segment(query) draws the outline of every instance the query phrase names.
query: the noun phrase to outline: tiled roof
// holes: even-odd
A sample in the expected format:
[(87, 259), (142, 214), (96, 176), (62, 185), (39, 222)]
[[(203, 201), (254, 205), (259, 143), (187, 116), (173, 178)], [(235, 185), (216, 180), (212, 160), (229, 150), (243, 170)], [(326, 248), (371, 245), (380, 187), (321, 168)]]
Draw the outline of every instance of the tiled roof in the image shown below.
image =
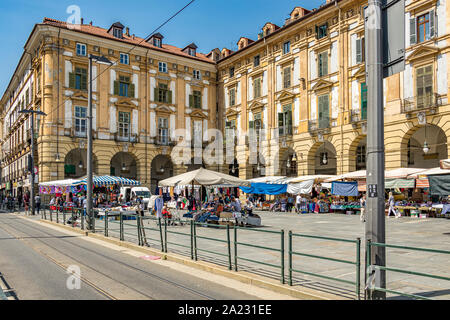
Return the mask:
[(205, 54), (200, 53), (196, 53), (196, 56), (194, 57), (184, 52), (180, 48), (170, 45), (166, 44), (162, 44), (162, 48), (157, 47), (145, 41), (145, 39), (138, 37), (128, 36), (124, 33), (122, 39), (118, 39), (111, 34), (106, 29), (88, 24), (76, 25), (76, 28), (72, 28), (65, 22), (60, 21), (48, 18), (44, 18), (43, 24), (47, 25), (51, 25), (59, 28), (70, 29), (76, 31), (117, 41), (125, 42), (134, 45), (141, 47), (150, 48), (155, 50), (169, 53), (174, 54), (188, 58), (202, 61), (211, 63), (215, 63), (211, 59), (207, 58)]

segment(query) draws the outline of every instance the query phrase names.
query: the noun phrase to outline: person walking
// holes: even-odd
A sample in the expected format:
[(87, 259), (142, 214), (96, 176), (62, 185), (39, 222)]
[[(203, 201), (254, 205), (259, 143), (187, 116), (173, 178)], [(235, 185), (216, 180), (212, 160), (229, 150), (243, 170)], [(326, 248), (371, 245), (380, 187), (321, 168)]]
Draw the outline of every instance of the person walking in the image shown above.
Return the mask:
[(364, 193), (360, 199), (360, 221), (362, 222), (366, 222), (365, 217), (365, 212), (366, 200), (365, 195)]
[(298, 215), (300, 211), (301, 213), (301, 206), (302, 198), (300, 194), (299, 193), (296, 197), (296, 212)]
[(395, 204), (395, 200), (392, 192), (389, 192), (388, 204), (389, 206), (388, 214), (388, 218), (390, 217), (391, 213), (391, 211), (396, 218), (398, 218), (399, 217), (396, 211), (394, 206)]
[(39, 192), (35, 197), (35, 208), (37, 212), (38, 215), (40, 212), (41, 200), (41, 196), (40, 198)]

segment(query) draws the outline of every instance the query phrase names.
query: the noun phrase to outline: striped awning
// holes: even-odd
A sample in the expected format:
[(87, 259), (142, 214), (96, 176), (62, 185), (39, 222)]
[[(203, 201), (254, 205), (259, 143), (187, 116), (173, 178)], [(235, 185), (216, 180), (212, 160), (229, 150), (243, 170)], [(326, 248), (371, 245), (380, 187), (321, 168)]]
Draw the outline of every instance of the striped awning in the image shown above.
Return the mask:
[[(118, 185), (135, 186), (140, 185), (140, 182), (138, 181), (122, 177), (110, 176), (94, 176), (93, 179), (93, 183), (94, 187), (100, 187), (112, 185)], [(77, 184), (87, 184), (87, 177), (78, 182)]]
[(428, 178), (420, 178), (422, 179), (418, 178), (420, 179), (416, 179), (416, 188), (429, 188), (429, 182)]

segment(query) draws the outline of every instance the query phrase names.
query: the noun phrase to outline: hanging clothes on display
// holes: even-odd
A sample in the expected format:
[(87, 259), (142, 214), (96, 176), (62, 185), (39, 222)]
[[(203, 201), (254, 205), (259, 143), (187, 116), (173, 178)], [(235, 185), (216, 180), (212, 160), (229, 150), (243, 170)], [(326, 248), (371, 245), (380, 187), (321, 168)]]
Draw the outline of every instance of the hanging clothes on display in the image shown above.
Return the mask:
[(162, 211), (164, 204), (164, 202), (162, 196), (159, 196), (155, 201), (155, 206), (157, 213), (157, 218), (162, 218)]

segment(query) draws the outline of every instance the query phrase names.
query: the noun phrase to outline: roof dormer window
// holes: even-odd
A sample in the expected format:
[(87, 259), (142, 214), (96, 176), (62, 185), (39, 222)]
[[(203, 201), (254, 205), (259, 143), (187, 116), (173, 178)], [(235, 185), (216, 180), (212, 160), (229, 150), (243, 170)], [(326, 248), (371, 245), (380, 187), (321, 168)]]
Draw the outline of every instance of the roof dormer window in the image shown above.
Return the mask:
[(153, 34), (147, 41), (156, 47), (162, 48), (162, 40), (164, 37), (159, 33), (155, 33), (157, 34)]
[(196, 56), (196, 50), (192, 48), (189, 48), (189, 55), (194, 56)]
[(192, 56), (196, 57), (196, 52), (197, 46), (193, 43), (191, 43), (191, 44), (187, 46), (183, 49), (181, 50), (185, 53), (190, 54), (188, 55)]
[(117, 22), (113, 24), (108, 31), (108, 33), (112, 34), (115, 38), (123, 39), (123, 32), (124, 26), (119, 22)]
[(161, 48), (161, 39), (157, 38), (154, 38), (153, 41), (154, 46)]

